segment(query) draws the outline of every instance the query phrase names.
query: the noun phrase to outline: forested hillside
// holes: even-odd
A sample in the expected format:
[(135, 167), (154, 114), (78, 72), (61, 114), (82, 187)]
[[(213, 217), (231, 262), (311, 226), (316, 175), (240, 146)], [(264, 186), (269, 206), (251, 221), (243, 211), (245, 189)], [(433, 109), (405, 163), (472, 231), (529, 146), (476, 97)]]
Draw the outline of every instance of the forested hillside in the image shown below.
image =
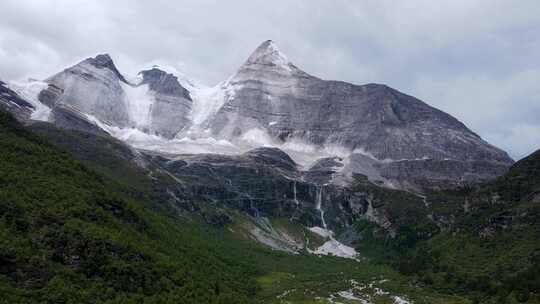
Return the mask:
[(220, 241), (197, 229), (197, 225), (189, 225), (168, 217), (165, 212), (151, 211), (125, 194), (120, 184), (97, 173), (23, 128), (10, 115), (0, 112), (0, 292), (5, 303), (94, 303), (98, 302), (117, 303), (139, 303), (143, 300), (150, 303), (244, 303), (255, 291), (255, 282), (246, 275), (247, 269), (240, 263), (231, 263), (227, 255), (221, 254)]
[[(477, 186), (429, 192), (425, 198), (397, 191), (385, 191), (385, 203), (383, 207), (388, 213), (392, 222), (396, 224), (397, 236), (390, 240), (378, 225), (362, 220), (357, 223), (358, 230), (365, 235), (364, 242), (359, 243), (359, 250), (376, 261), (390, 265), (422, 286), (430, 287), (445, 293), (464, 295), (478, 303), (540, 303), (540, 150), (513, 165), (506, 174), (493, 181)], [(382, 190), (358, 181), (354, 186), (356, 190), (380, 194)], [(423, 200), (425, 204), (417, 203)]]

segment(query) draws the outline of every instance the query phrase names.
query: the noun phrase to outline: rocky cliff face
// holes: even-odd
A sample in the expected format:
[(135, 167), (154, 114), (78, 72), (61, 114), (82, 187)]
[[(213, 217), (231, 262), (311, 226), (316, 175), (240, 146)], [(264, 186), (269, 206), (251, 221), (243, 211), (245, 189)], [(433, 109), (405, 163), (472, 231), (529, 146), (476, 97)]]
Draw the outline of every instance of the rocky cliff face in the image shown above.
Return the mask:
[[(237, 220), (225, 215), (227, 211), (213, 214), (206, 211), (210, 206), (219, 210), (238, 210), (230, 214), (240, 214), (248, 215), (246, 221), (234, 224), (235, 230), (240, 228), (253, 239), (278, 250), (294, 252), (307, 248), (316, 254), (326, 254), (326, 252), (345, 257), (353, 257), (357, 254), (350, 247), (363, 238), (354, 226), (361, 218), (377, 225), (383, 233), (395, 238), (401, 220), (388, 211), (395, 205), (399, 205), (399, 197), (367, 182), (365, 187), (354, 186), (346, 187), (327, 183), (325, 179), (336, 164), (333, 159), (324, 159), (308, 171), (304, 171), (284, 152), (276, 148), (257, 148), (242, 154), (231, 156), (212, 154), (182, 155), (171, 156), (150, 153), (147, 162), (157, 164), (161, 172), (166, 172), (178, 182), (178, 187), (166, 192), (173, 197), (175, 205), (183, 209), (202, 214), (205, 219), (213, 225), (228, 225)], [(415, 204), (415, 211), (424, 210), (425, 206), (421, 199), (405, 191), (393, 191), (408, 196), (407, 205)], [(288, 229), (273, 220), (281, 219), (297, 227), (304, 227), (310, 236), (291, 234), (292, 230)], [(309, 240), (313, 240), (314, 234), (319, 243), (310, 244)], [(427, 212), (423, 212), (423, 218), (427, 218)]]
[(109, 56), (105, 54), (90, 58), (47, 79), (49, 87), (40, 93), (40, 101), (54, 108), (61, 107), (73, 109), (84, 114), (90, 115), (106, 125), (119, 128), (133, 128), (151, 134), (155, 134), (168, 138), (172, 138), (181, 130), (189, 125), (189, 117), (191, 110), (191, 98), (188, 91), (180, 85), (176, 76), (154, 68), (141, 72), (136, 82), (128, 82), (118, 70)]
[(152, 69), (140, 72), (142, 79), (138, 86), (148, 85), (149, 90), (153, 96), (154, 100), (149, 113), (149, 132), (158, 134), (167, 138), (172, 138), (183, 129), (189, 127), (191, 123), (190, 118), (192, 106), (192, 100), (188, 91), (179, 82), (176, 76), (165, 72), (157, 68)]
[(121, 74), (119, 73), (112, 60), (108, 55), (99, 55), (94, 58), (89, 58), (76, 65), (65, 70), (47, 79), (46, 82), (50, 84), (52, 88), (47, 90), (60, 90), (60, 94), (46, 93), (56, 99), (46, 99), (41, 101), (52, 107), (59, 105), (67, 105), (87, 114), (91, 115), (108, 124), (121, 127), (127, 127), (133, 124), (132, 117), (130, 117), (128, 109), (128, 103), (123, 87), (129, 86), (127, 82)]
[(20, 97), (17, 93), (10, 89), (6, 83), (0, 81), (0, 109), (12, 113), (18, 120), (22, 121), (26, 121), (30, 119), (31, 113), (36, 109), (31, 103)]
[[(12, 83), (9, 85), (0, 81), (0, 109), (11, 113), (20, 121), (26, 124), (32, 123), (35, 121), (46, 121), (53, 122), (56, 126), (64, 129), (77, 130), (95, 134), (108, 134), (88, 118), (85, 113), (80, 112), (75, 108), (65, 104), (53, 104), (62, 93), (62, 90), (55, 86), (40, 81), (30, 80), (28, 82), (22, 83)], [(47, 104), (42, 103), (40, 100), (47, 101)]]
[[(356, 193), (347, 188), (308, 180), (312, 172), (300, 171), (297, 164), (284, 152), (275, 148), (258, 148), (240, 155), (230, 156), (212, 154), (180, 155), (172, 158), (156, 155), (152, 158), (179, 181), (189, 180), (189, 183), (182, 183), (183, 193), (176, 193), (177, 197), (195, 197), (208, 203), (241, 210), (256, 218), (288, 218), (307, 227), (323, 227), (322, 214), (326, 214), (325, 221), (329, 230), (342, 231), (348, 229), (354, 221), (366, 212), (369, 204), (366, 193)], [(319, 202), (322, 213), (318, 212), (316, 206)]]
[[(327, 81), (307, 74), (296, 67), (280, 52), (272, 41), (266, 41), (254, 52), (228, 83), (228, 99), (210, 123), (211, 129), (216, 136), (230, 139), (244, 136), (253, 130), (262, 130), (278, 143), (299, 142), (311, 144), (320, 149), (337, 147), (349, 154), (364, 154), (375, 160), (376, 173), (398, 185), (403, 182), (402, 177), (408, 174), (433, 175), (429, 171), (438, 167), (448, 168), (438, 173), (441, 180), (475, 180), (480, 177), (491, 178), (501, 174), (513, 162), (505, 152), (487, 143), (452, 116), (436, 109), (415, 98), (383, 85), (376, 84), (358, 85), (336, 81)], [(455, 170), (449, 170), (445, 160), (458, 165)], [(405, 167), (397, 161), (409, 161)]]
[(253, 128), (260, 128), (268, 131), (272, 136), (283, 141), (296, 138), (318, 145), (338, 145), (354, 150), (359, 148), (381, 160), (419, 159), (424, 158), (470, 160), (489, 159), (502, 162), (511, 162), (506, 153), (488, 144), (453, 117), (428, 105), (413, 97), (406, 95), (384, 85), (375, 84), (357, 85), (336, 81), (326, 81), (307, 74), (289, 62), (272, 41), (265, 41), (250, 57), (229, 82), (234, 88), (233, 96), (221, 109), (212, 123), (213, 132), (227, 137), (238, 136)]

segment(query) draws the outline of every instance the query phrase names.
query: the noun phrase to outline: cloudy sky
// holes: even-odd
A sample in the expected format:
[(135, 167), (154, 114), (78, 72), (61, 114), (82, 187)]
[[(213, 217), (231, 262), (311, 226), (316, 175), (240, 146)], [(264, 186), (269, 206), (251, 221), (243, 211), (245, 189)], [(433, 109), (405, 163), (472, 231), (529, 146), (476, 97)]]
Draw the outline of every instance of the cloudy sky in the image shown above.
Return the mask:
[(488, 141), (506, 150), (517, 159), (540, 148), (540, 2), (536, 0), (505, 1), (489, 0), (415, 1), (279, 0), (216, 0), (170, 1), (78, 0), (1, 0), (0, 5), (0, 78), (6, 80), (46, 77), (86, 57), (105, 52), (110, 53), (122, 72), (129, 75), (151, 62), (164, 62), (207, 84), (214, 84), (228, 77), (263, 40), (272, 39), (297, 66), (321, 78), (343, 80), (359, 84), (373, 82), (386, 84), (420, 99), (457, 117)]

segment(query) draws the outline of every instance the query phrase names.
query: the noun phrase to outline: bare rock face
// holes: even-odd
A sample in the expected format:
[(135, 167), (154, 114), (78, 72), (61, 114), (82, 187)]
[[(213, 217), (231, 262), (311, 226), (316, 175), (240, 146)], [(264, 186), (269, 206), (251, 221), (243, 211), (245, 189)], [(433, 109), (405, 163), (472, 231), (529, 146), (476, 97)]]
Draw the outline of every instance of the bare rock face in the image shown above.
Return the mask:
[(508, 164), (503, 162), (495, 162), (488, 160), (477, 160), (463, 161), (452, 159), (440, 160), (430, 159), (424, 160), (407, 160), (377, 164), (381, 174), (385, 179), (396, 181), (395, 187), (403, 189), (411, 189), (420, 191), (425, 188), (438, 189), (446, 189), (465, 184), (472, 184), (489, 181), (495, 177), (504, 174), (508, 168)]
[[(226, 138), (231, 138), (239, 136), (253, 128), (267, 130), (278, 136), (290, 137), (294, 134), (290, 132), (281, 134), (279, 130), (294, 126), (296, 114), (306, 113), (311, 109), (295, 102), (288, 103), (285, 99), (279, 100), (290, 94), (292, 89), (296, 90), (302, 86), (300, 82), (312, 78), (291, 64), (275, 46), (272, 41), (267, 41), (256, 49), (246, 62), (228, 82), (226, 91), (232, 91), (228, 97), (228, 102), (224, 104), (210, 123), (211, 128), (213, 133)], [(308, 94), (306, 88), (301, 88)]]
[[(358, 85), (337, 81), (326, 81), (310, 75), (300, 70), (281, 53), (272, 41), (267, 41), (258, 47), (245, 63), (229, 81), (229, 98), (210, 123), (213, 134), (228, 139), (238, 137), (253, 129), (264, 130), (278, 142), (287, 142), (295, 139), (321, 147), (337, 146), (372, 157), (379, 162), (386, 176), (398, 179), (406, 175), (403, 171), (418, 173), (423, 174), (445, 165), (439, 162), (447, 160), (460, 164), (453, 170), (449, 167), (438, 173), (448, 180), (459, 180), (465, 176), (473, 180), (477, 177), (492, 177), (502, 174), (513, 161), (505, 152), (487, 143), (456, 119), (446, 113), (436, 109), (417, 99), (384, 85), (376, 84)], [(435, 162), (407, 166), (387, 164), (405, 160), (434, 160)], [(435, 168), (421, 169), (435, 163)]]
[(108, 134), (108, 133), (86, 117), (83, 113), (78, 112), (78, 111), (71, 107), (67, 107), (62, 105), (58, 105), (54, 107), (51, 113), (50, 122), (54, 123), (55, 126), (63, 129), (80, 131), (93, 134), (104, 135)]
[(140, 78), (138, 83), (133, 83), (126, 80), (118, 70), (109, 55), (106, 54), (87, 59), (47, 79), (49, 87), (40, 93), (40, 101), (54, 109), (59, 106), (92, 116), (106, 125), (121, 128), (135, 128), (147, 133), (160, 135), (166, 138), (172, 138), (181, 130), (190, 124), (189, 118), (192, 102), (188, 91), (182, 87), (175, 76), (155, 68), (138, 73)]
[(139, 73), (142, 77), (142, 81), (138, 86), (148, 85), (149, 89), (153, 96), (154, 102), (151, 107), (149, 115), (150, 124), (149, 127), (151, 133), (155, 133), (167, 138), (172, 138), (183, 129), (187, 127), (191, 124), (190, 117), (192, 106), (192, 100), (188, 90), (181, 86), (176, 76), (165, 72), (157, 68), (153, 68)]
[(326, 221), (332, 229), (344, 229), (352, 224), (355, 218), (360, 217), (367, 209), (367, 202), (363, 193), (354, 193), (348, 189), (334, 185), (322, 185), (321, 183), (308, 181), (307, 172), (299, 170), (297, 164), (284, 152), (276, 148), (257, 148), (239, 155), (199, 154), (191, 155), (178, 155), (171, 159), (158, 155), (152, 156), (156, 162), (180, 181), (188, 180), (191, 182), (183, 184), (183, 192), (178, 196), (187, 197), (192, 197), (231, 208), (241, 210), (257, 218), (262, 217), (272, 217), (289, 218), (309, 227), (316, 226), (323, 227), (321, 215), (315, 208), (318, 198), (321, 202), (321, 207), (328, 215)]
[[(47, 103), (54, 107), (57, 103), (67, 105), (76, 109), (83, 113), (91, 115), (108, 124), (123, 127), (130, 126), (131, 123), (124, 91), (122, 85), (128, 85), (125, 79), (118, 71), (109, 55), (99, 55), (94, 58), (89, 58), (76, 65), (65, 70), (47, 79), (46, 82), (62, 91), (62, 94), (58, 95), (56, 100), (47, 100), (42, 102)], [(55, 95), (52, 92), (47, 94)]]
[(31, 114), (34, 109), (33, 105), (21, 97), (15, 92), (9, 88), (6, 83), (0, 81), (0, 109), (11, 113), (15, 116), (17, 120), (25, 122), (29, 120)]

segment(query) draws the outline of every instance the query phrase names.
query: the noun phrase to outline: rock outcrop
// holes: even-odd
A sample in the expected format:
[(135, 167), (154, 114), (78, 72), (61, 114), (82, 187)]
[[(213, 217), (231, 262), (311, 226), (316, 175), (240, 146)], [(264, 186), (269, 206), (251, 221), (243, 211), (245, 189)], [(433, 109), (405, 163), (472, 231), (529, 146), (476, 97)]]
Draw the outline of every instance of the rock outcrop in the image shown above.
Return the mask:
[(45, 80), (49, 85), (48, 92), (42, 93), (40, 97), (51, 97), (42, 100), (42, 102), (52, 107), (64, 104), (76, 109), (86, 114), (92, 115), (104, 123), (121, 127), (127, 127), (133, 125), (128, 109), (128, 103), (123, 87), (129, 86), (126, 80), (118, 71), (109, 55), (99, 55), (94, 58), (89, 58), (72, 67), (68, 68), (61, 72)]
[(15, 92), (8, 87), (6, 83), (0, 81), (0, 109), (11, 113), (20, 121), (24, 122), (29, 120), (32, 112), (36, 109), (31, 103), (26, 100), (22, 98)]
[(192, 106), (192, 100), (188, 90), (184, 88), (173, 74), (167, 73), (157, 68), (154, 68), (140, 72), (142, 80), (137, 86), (142, 86), (147, 85), (154, 99), (149, 115), (149, 132), (157, 134), (167, 138), (172, 138), (182, 130), (190, 126), (191, 123), (190, 118)]
[(290, 218), (300, 222), (306, 226), (322, 226), (322, 220), (319, 213), (315, 211), (318, 192), (321, 194), (322, 207), (329, 215), (327, 222), (334, 229), (342, 229), (352, 224), (353, 218), (362, 215), (367, 207), (367, 203), (358, 196), (345, 188), (334, 185), (325, 185), (315, 182), (304, 181), (306, 172), (299, 170), (297, 166), (287, 154), (277, 148), (258, 148), (239, 155), (230, 156), (213, 154), (184, 155), (176, 156), (172, 159), (161, 156), (154, 156), (154, 161), (158, 162), (163, 168), (175, 176), (179, 182), (190, 180), (184, 186), (184, 196), (195, 197), (213, 204), (219, 204), (230, 208), (242, 210), (255, 217)]

